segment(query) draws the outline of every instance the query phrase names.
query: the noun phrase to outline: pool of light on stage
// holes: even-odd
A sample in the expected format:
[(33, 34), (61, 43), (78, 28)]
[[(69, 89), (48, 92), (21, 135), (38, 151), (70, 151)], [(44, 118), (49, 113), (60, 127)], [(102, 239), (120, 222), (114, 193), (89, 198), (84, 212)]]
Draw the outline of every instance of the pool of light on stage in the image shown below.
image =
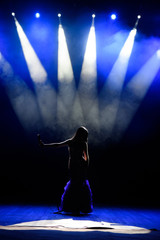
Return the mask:
[(97, 222), (99, 221), (85, 220), (77, 220), (70, 218), (67, 219), (43, 220), (36, 221), (24, 222), (6, 226), (0, 226), (0, 229), (7, 230), (12, 230), (16, 231), (20, 230), (24, 230), (28, 231), (33, 230), (43, 230), (47, 231), (47, 230), (52, 231), (59, 230), (57, 231), (76, 232), (90, 232), (94, 231), (101, 232), (105, 232), (125, 234), (147, 234), (151, 232), (150, 230), (141, 227), (131, 226), (120, 224), (112, 223), (103, 221)]

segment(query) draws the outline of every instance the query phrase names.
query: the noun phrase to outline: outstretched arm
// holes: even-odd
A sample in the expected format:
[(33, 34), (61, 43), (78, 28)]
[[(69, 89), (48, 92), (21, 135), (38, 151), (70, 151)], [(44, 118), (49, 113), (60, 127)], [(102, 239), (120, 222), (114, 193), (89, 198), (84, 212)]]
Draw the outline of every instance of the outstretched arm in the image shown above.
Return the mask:
[(66, 140), (62, 142), (56, 143), (44, 143), (41, 139), (39, 134), (37, 135), (39, 144), (41, 147), (60, 147), (67, 146), (69, 144), (70, 140), (71, 139)]

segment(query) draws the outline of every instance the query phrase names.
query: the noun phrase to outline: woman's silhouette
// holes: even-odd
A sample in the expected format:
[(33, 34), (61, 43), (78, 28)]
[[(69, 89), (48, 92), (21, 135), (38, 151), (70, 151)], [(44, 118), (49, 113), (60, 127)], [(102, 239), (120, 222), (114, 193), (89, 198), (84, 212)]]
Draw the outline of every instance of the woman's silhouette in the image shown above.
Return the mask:
[(81, 126), (82, 127), (78, 128), (74, 136), (71, 138), (62, 142), (56, 143), (47, 143), (47, 144), (42, 142), (39, 135), (38, 134), (39, 142), (40, 146), (55, 147), (57, 147), (68, 146), (69, 152), (69, 156), (68, 167), (70, 171), (70, 179), (68, 183), (66, 185), (64, 189), (64, 192), (61, 198), (61, 203), (59, 207), (59, 211), (63, 211), (67, 212), (78, 213), (82, 212), (84, 213), (88, 213), (92, 212), (93, 207), (92, 200), (92, 194), (88, 179), (87, 178), (87, 171), (89, 163), (88, 144), (88, 131), (85, 127)]

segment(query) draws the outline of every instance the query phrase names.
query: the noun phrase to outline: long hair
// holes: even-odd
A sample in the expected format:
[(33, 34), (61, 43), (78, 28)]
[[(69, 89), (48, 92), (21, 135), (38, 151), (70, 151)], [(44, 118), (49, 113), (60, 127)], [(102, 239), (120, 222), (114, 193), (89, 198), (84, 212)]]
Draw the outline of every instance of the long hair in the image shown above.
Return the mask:
[(87, 128), (86, 128), (83, 126), (82, 126), (78, 128), (75, 134), (72, 138), (72, 140), (76, 141), (80, 141), (87, 142), (88, 140), (88, 132)]

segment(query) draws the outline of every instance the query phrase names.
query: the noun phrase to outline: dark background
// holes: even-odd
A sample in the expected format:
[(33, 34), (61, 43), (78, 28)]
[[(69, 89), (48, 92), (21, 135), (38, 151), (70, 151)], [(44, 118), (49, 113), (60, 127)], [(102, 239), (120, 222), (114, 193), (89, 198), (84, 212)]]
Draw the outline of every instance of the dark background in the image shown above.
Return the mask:
[[(151, 87), (128, 128), (121, 139), (118, 142), (106, 137), (106, 139), (96, 144), (89, 138), (89, 148), (90, 158), (89, 179), (93, 193), (95, 203), (152, 206), (160, 206), (159, 185), (159, 178), (160, 174), (159, 161), (160, 114), (159, 79), (158, 77)], [(4, 84), (1, 78), (0, 89), (0, 180), (1, 185), (0, 190), (0, 201), (4, 203), (16, 202), (21, 203), (58, 203), (65, 184), (68, 179), (68, 172), (67, 167), (68, 153), (67, 148), (59, 149), (42, 149), (38, 147), (37, 138), (38, 128), (30, 132), (25, 131), (15, 113), (7, 96)], [(26, 26), (28, 20), (34, 12), (38, 10), (48, 17), (55, 16), (54, 23), (58, 24), (56, 16), (59, 11), (64, 15), (63, 21), (67, 30), (73, 22), (83, 16), (83, 27), (86, 20), (94, 11), (98, 17), (103, 15), (107, 12), (118, 9), (121, 20), (127, 28), (133, 27), (138, 13), (143, 15), (143, 20), (139, 24), (139, 30), (147, 37), (159, 37), (160, 14), (157, 1), (74, 1), (7, 1), (1, 3), (0, 16), (1, 26), (0, 33), (1, 37), (0, 42), (0, 50), (3, 54), (12, 64), (16, 72), (23, 77), (31, 88), (33, 88), (22, 53), (19, 53), (21, 48), (20, 43), (17, 44), (17, 38), (13, 20), (10, 12), (15, 11), (18, 19)], [(59, 129), (50, 132), (49, 128), (41, 129), (41, 133), (44, 140), (49, 141), (62, 141), (64, 137)], [(81, 68), (82, 53), (78, 58), (79, 62), (74, 66), (75, 74), (78, 78)], [(51, 68), (47, 65), (50, 76), (56, 74), (57, 65)], [(105, 77), (99, 72), (99, 85)], [(90, 21), (86, 27), (87, 32), (90, 25)], [(17, 60), (21, 54), (22, 62)], [(74, 50), (72, 54), (73, 60), (75, 56)], [(57, 46), (55, 41), (54, 49)], [(90, 126), (86, 126), (91, 131)], [(56, 58), (56, 54), (52, 57)], [(72, 49), (71, 43), (69, 46)]]

